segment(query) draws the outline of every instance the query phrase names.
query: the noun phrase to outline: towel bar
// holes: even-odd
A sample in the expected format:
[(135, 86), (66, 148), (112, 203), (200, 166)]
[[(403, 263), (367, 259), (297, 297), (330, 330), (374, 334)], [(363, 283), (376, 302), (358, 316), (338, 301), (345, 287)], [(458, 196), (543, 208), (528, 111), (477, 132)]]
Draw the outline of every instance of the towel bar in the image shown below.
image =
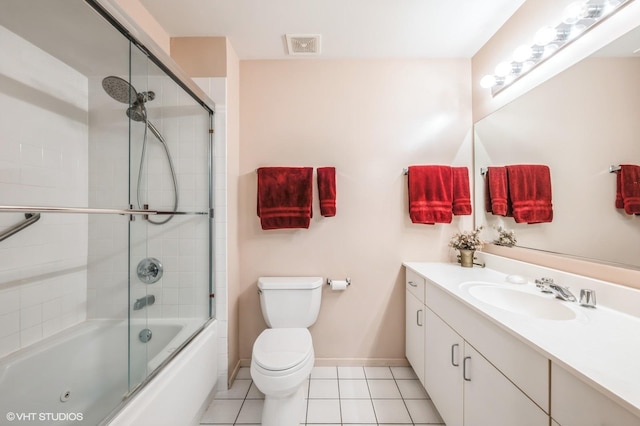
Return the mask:
[(14, 225), (0, 234), (0, 241), (2, 241), (17, 233), (35, 223), (40, 219), (40, 213), (25, 213), (25, 219), (22, 221)]

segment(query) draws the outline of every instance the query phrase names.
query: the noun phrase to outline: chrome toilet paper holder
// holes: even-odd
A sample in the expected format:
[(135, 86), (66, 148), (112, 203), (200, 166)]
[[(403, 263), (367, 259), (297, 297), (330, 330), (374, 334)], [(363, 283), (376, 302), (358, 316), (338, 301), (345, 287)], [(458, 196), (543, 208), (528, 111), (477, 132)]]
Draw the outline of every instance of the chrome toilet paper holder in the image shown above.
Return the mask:
[[(346, 278), (345, 280), (347, 284), (347, 286), (350, 286), (351, 284), (351, 280), (350, 278)], [(326, 284), (330, 286), (331, 286), (332, 282), (332, 279), (328, 278)]]

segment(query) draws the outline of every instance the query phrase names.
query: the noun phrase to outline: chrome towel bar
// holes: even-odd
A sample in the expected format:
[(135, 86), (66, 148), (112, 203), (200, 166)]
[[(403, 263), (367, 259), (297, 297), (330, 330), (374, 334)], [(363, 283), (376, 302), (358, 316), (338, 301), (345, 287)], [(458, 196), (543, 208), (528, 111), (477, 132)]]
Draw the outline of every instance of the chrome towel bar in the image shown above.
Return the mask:
[(0, 212), (47, 213), (64, 213), (87, 214), (109, 214), (132, 215), (208, 215), (210, 212), (181, 212), (141, 209), (114, 209), (92, 208), (58, 207), (32, 206), (4, 206), (0, 205)]
[(0, 242), (28, 227), (36, 222), (40, 219), (40, 213), (33, 213), (29, 212), (25, 214), (25, 219), (0, 233)]

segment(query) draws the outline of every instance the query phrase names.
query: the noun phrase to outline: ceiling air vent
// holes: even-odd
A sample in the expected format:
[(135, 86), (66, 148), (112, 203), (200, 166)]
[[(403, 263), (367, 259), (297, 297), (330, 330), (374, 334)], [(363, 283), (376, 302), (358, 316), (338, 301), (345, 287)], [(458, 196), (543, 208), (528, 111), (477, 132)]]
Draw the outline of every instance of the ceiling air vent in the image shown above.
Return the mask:
[(289, 55), (300, 56), (318, 55), (320, 52), (321, 43), (320, 42), (320, 34), (286, 34), (287, 47)]

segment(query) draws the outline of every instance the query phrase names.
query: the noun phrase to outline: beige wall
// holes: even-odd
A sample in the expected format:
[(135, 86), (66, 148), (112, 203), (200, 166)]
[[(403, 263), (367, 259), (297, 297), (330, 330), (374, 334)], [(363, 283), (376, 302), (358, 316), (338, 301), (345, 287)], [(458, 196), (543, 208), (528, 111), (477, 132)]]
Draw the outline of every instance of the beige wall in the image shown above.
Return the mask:
[(170, 52), (170, 36), (141, 3), (139, 0), (110, 0), (110, 2), (114, 4), (127, 16), (131, 19), (168, 55)]
[[(265, 326), (256, 289), (257, 277), (273, 275), (316, 275), (337, 279), (352, 278), (352, 286), (346, 292), (332, 292), (325, 285), (319, 319), (311, 329), (317, 358), (338, 358), (345, 361), (380, 359), (404, 362), (404, 279), (401, 263), (407, 260), (446, 260), (449, 254), (447, 242), (460, 224), (457, 217), (451, 225), (413, 225), (408, 218), (406, 180), (401, 169), (412, 164), (468, 164), (470, 160), (469, 134), (471, 121), (470, 74), (469, 60), (285, 60), (281, 61), (240, 61), (240, 116), (239, 237), (240, 251), (239, 338), (241, 359), (250, 359), (253, 341)], [(337, 170), (337, 216), (330, 218), (320, 217), (316, 194), (312, 223), (308, 230), (262, 231), (256, 213), (256, 167), (271, 165), (292, 166), (335, 166)]]
[[(227, 63), (227, 50), (228, 42), (226, 37), (173, 37), (170, 42), (171, 56), (184, 70), (190, 77), (227, 77), (228, 67), (233, 65)], [(237, 63), (237, 54), (229, 52), (232, 58), (234, 55)]]
[(240, 62), (232, 45), (227, 39), (226, 46), (227, 103), (226, 107), (227, 121), (227, 266), (227, 297), (228, 301), (227, 314), (228, 354), (230, 376), (234, 375), (239, 362), (239, 295), (240, 291), (239, 282), (239, 256), (238, 229), (238, 196), (240, 133)]

